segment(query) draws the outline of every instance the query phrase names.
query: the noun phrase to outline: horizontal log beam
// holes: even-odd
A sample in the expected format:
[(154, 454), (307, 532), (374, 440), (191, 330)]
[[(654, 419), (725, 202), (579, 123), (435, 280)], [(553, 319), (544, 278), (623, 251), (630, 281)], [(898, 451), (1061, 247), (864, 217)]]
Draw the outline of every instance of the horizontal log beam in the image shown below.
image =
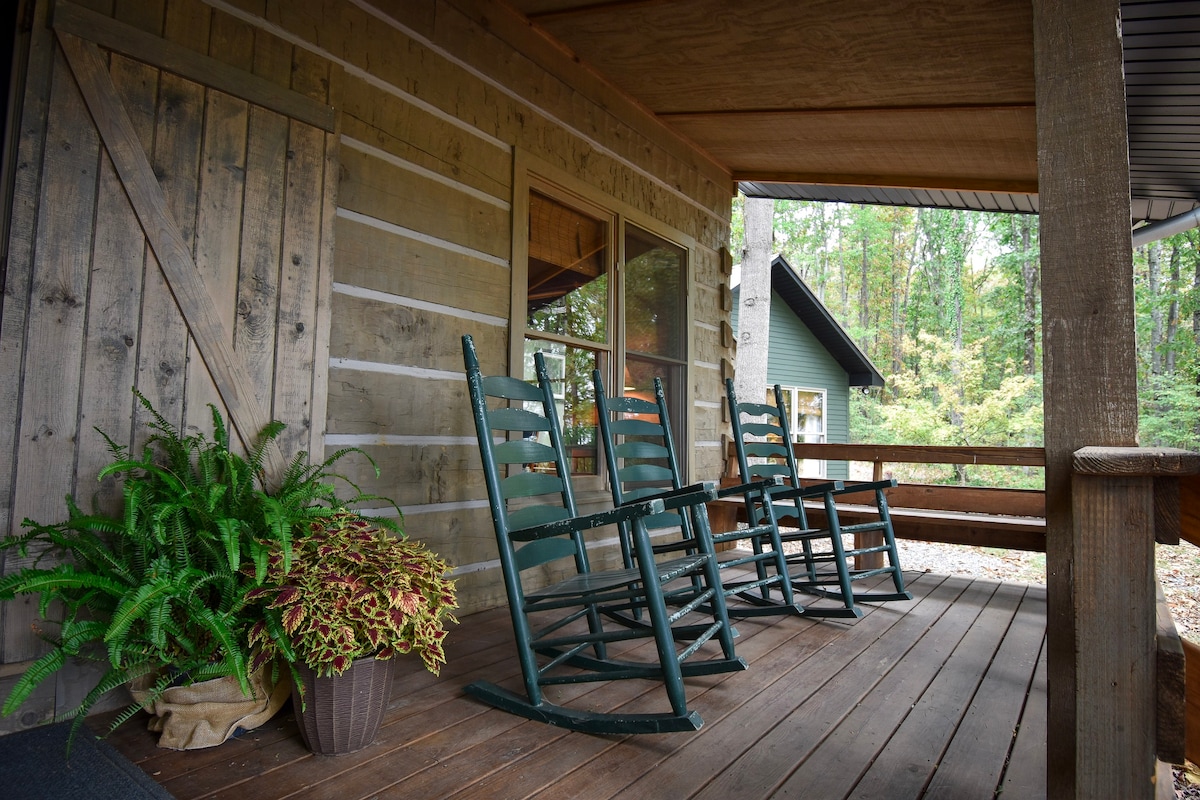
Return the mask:
[[(797, 443), (792, 446), (797, 458), (876, 462), (938, 464), (963, 464), (1040, 467), (1045, 467), (1045, 450), (1039, 447), (951, 447), (903, 445), (812, 443)], [(737, 461), (734, 444), (731, 439), (727, 445), (727, 455)]]

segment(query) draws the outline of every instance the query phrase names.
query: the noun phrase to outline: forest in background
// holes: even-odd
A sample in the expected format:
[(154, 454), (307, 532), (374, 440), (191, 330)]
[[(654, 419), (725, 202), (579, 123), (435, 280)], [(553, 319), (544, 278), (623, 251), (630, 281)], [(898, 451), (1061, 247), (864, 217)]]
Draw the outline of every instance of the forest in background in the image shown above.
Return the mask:
[[(1043, 442), (1042, 359), (1038, 218), (1031, 215), (790, 201), (774, 201), (773, 244), (884, 375), (884, 388), (851, 393), (851, 442), (955, 446), (1040, 446)], [(1200, 450), (1200, 231), (1191, 230), (1134, 251), (1140, 429), (1140, 444)], [(968, 469), (945, 467), (895, 476), (904, 480), (1032, 487), (1042, 486), (1042, 470), (975, 466)], [(741, 195), (734, 206), (732, 246), (736, 261), (743, 248)]]

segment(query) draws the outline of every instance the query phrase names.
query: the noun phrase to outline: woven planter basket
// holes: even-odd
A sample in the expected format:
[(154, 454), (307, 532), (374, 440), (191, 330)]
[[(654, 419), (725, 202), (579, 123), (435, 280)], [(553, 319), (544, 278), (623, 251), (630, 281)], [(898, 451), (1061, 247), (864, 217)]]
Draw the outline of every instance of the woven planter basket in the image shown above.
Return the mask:
[(372, 656), (358, 659), (340, 676), (318, 677), (315, 672), (303, 664), (296, 665), (305, 690), (304, 710), (301, 712), (301, 699), (295, 686), (292, 695), (302, 737), (311, 751), (323, 755), (340, 755), (354, 752), (370, 745), (374, 740), (389, 701), (395, 660), (378, 661)]

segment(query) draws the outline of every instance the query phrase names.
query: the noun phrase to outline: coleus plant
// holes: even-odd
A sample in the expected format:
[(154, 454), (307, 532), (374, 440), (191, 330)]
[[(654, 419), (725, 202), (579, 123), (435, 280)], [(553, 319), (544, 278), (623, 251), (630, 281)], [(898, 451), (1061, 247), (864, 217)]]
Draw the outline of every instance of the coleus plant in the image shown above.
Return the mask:
[(407, 653), (418, 654), (429, 671), (437, 675), (445, 661), (443, 645), (447, 623), (457, 622), (451, 612), (457, 606), (453, 581), (444, 577), (448, 565), (423, 545), (388, 531), (387, 524), (341, 509), (328, 518), (312, 522), (307, 534), (293, 538), (290, 564), (286, 564), (281, 552), (270, 556), (266, 584), (251, 593), (250, 600), (263, 608), (262, 618), (250, 630), (250, 642), (259, 664), (278, 655), (291, 664), (302, 662), (319, 675), (340, 675), (357, 658), (372, 655), (381, 660)]

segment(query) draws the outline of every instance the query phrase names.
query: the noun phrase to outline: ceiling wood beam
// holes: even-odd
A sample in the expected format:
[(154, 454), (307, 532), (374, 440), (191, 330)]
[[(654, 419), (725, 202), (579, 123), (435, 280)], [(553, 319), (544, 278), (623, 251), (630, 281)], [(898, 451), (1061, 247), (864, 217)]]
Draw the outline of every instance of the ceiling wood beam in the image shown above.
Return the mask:
[[(577, 5), (566, 7), (554, 7), (544, 11), (530, 10), (525, 14), (529, 19), (540, 21), (550, 19), (561, 19), (597, 13), (610, 13), (614, 11), (626, 11), (632, 8), (664, 3), (672, 0), (613, 0), (613, 2), (582, 2)], [(551, 3), (549, 5), (558, 6), (562, 3)]]
[(734, 181), (741, 182), (811, 184), (835, 186), (852, 186), (949, 191), (990, 192), (1024, 194), (1036, 194), (1038, 190), (1037, 180), (1010, 180), (947, 176), (923, 175), (783, 172), (765, 170), (738, 172), (733, 173)]
[(869, 115), (878, 114), (909, 113), (984, 112), (1017, 110), (1035, 111), (1034, 103), (973, 103), (969, 104), (869, 106), (858, 107), (854, 106), (822, 107), (818, 108), (799, 106), (776, 108), (696, 109), (657, 112), (656, 116), (663, 118), (690, 116), (718, 117), (723, 116), (735, 116), (743, 114), (800, 116), (805, 117), (828, 115)]

